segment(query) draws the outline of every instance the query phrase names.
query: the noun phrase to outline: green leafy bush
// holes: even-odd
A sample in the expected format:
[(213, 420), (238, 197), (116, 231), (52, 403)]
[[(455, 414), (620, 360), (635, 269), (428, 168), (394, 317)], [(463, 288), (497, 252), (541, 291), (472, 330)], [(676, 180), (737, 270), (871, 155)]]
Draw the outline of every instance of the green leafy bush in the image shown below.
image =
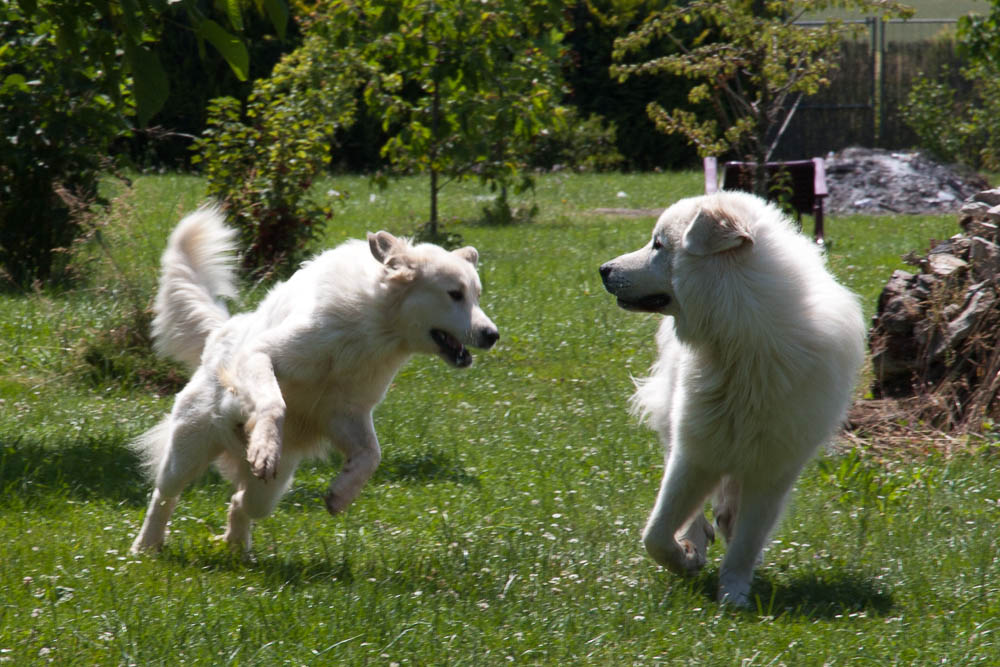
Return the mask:
[(961, 162), (972, 167), (1000, 171), (1000, 2), (993, 0), (988, 14), (969, 14), (959, 19), (956, 37), (960, 54), (968, 58), (969, 65), (960, 72), (969, 90), (959, 95), (956, 88), (946, 83), (949, 71), (939, 72), (935, 78), (921, 77), (911, 91), (904, 109), (904, 120), (916, 133), (922, 146), (946, 161)]
[(908, 95), (903, 111), (903, 120), (917, 135), (921, 147), (942, 161), (962, 163), (977, 169), (1000, 170), (1000, 82), (995, 71), (991, 71), (985, 64), (971, 65), (960, 73), (968, 83), (971, 93), (959, 96), (954, 88), (945, 82), (947, 74), (942, 72), (937, 78), (919, 77)]
[(302, 259), (308, 242), (316, 235), (317, 224), (331, 216), (331, 208), (309, 191), (329, 161), (335, 131), (354, 122), (356, 107), (354, 91), (360, 85), (362, 70), (349, 54), (339, 60), (330, 58), (319, 40), (309, 37), (299, 49), (283, 58), (269, 78), (256, 81), (244, 113), (234, 98), (219, 98), (210, 103), (207, 129), (193, 147), (198, 153), (193, 162), (202, 163), (209, 181), (208, 194), (218, 199), (239, 231), (244, 254), (244, 269), (259, 273), (292, 268)]
[(607, 123), (600, 115), (592, 114), (584, 119), (574, 107), (568, 107), (565, 117), (565, 123), (543, 131), (533, 144), (530, 159), (533, 166), (546, 169), (567, 168), (577, 171), (608, 171), (619, 167), (625, 160), (617, 148), (617, 128), (614, 122)]
[[(79, 231), (73, 210), (84, 207), (96, 197), (98, 179), (108, 147), (122, 128), (110, 87), (105, 69), (87, 55), (85, 47), (79, 47), (79, 57), (66, 58), (56, 42), (61, 36), (52, 22), (30, 22), (12, 2), (0, 6), (0, 187), (0, 267), (9, 281), (21, 286), (58, 275), (64, 254), (58, 251), (71, 243)], [(82, 26), (76, 38), (97, 50), (101, 35)]]

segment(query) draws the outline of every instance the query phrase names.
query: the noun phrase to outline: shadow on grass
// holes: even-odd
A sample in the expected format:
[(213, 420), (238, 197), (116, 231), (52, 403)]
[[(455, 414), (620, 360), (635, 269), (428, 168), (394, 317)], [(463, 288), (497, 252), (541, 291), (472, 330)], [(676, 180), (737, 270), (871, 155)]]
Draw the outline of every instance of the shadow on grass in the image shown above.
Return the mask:
[(104, 437), (82, 438), (66, 444), (54, 445), (7, 436), (0, 438), (0, 505), (15, 496), (21, 499), (50, 495), (85, 500), (97, 498), (109, 498), (135, 505), (144, 505), (149, 492), (149, 485), (140, 468), (139, 460), (126, 445), (124, 439), (109, 435)]
[[(773, 576), (766, 572), (757, 572), (751, 588), (751, 608), (748, 613), (773, 617), (785, 616), (817, 620), (830, 619), (857, 614), (864, 614), (871, 617), (880, 617), (889, 614), (894, 605), (891, 593), (872, 577), (864, 573), (847, 569), (815, 571), (800, 571), (790, 575)], [(715, 601), (718, 589), (718, 569), (699, 576), (693, 584), (705, 595)]]
[[(105, 498), (124, 502), (133, 506), (144, 506), (148, 498), (150, 484), (141, 468), (138, 458), (127, 445), (125, 437), (109, 436), (81, 438), (68, 443), (55, 445), (44, 442), (29, 441), (18, 437), (0, 436), (0, 504), (13, 497), (27, 498), (51, 495), (82, 500)], [(399, 482), (416, 484), (442, 481), (478, 485), (480, 480), (441, 452), (431, 450), (407, 456), (386, 457), (376, 474), (373, 483)], [(213, 469), (200, 478), (194, 485), (225, 483)]]
[(826, 619), (857, 614), (879, 617), (887, 615), (894, 606), (892, 596), (885, 586), (867, 574), (847, 569), (799, 572), (785, 579), (777, 581), (765, 577), (756, 581), (751, 593), (759, 600), (759, 612), (770, 616), (789, 615), (817, 619)]
[(423, 483), (443, 481), (480, 486), (480, 480), (475, 476), (467, 472), (463, 467), (448, 456), (438, 450), (428, 450), (423, 452), (407, 455), (389, 455), (383, 460), (372, 479), (373, 483), (399, 482), (404, 483)]
[(248, 557), (234, 551), (222, 541), (206, 537), (189, 541), (169, 541), (157, 557), (172, 565), (202, 571), (233, 572), (257, 572), (277, 586), (295, 586), (318, 582), (339, 581), (348, 584), (355, 578), (351, 563), (340, 554), (322, 553), (309, 554), (280, 552), (255, 555)]

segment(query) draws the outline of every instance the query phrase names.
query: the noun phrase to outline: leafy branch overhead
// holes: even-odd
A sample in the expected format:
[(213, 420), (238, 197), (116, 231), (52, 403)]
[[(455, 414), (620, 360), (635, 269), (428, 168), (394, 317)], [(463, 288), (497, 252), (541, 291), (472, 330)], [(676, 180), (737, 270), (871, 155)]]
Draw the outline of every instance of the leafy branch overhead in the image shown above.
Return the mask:
[[(59, 2), (52, 0), (18, 0), (18, 5), (24, 15), (40, 26), (53, 25), (63, 56), (99, 61), (112, 85), (108, 88), (119, 107), (132, 102), (139, 125), (144, 126), (163, 107), (169, 95), (168, 77), (152, 45), (159, 36), (162, 16), (169, 5), (182, 7), (187, 16), (190, 28), (198, 37), (199, 51), (204, 55), (206, 42), (221, 54), (239, 80), (246, 81), (249, 75), (249, 53), (245, 42), (239, 35), (244, 29), (244, 14), (253, 9), (269, 18), (280, 38), (284, 39), (289, 19), (288, 8), (284, 0), (224, 0), (227, 27), (207, 16), (198, 0), (81, 0), (74, 2)], [(122, 88), (129, 91), (132, 100), (127, 100), (121, 93)]]
[[(811, 95), (829, 84), (828, 74), (835, 66), (834, 57), (842, 39), (855, 35), (862, 26), (832, 18), (819, 21), (804, 21), (808, 17), (832, 7), (885, 17), (908, 17), (913, 11), (895, 0), (695, 0), (682, 6), (673, 6), (650, 15), (634, 32), (615, 41), (613, 73), (621, 82), (638, 75), (664, 75), (687, 78), (695, 82), (688, 95), (689, 108), (667, 110), (653, 101), (646, 108), (659, 131), (681, 134), (704, 156), (732, 153), (762, 163), (768, 160), (802, 97)], [(642, 61), (646, 48), (665, 41), (675, 50), (668, 55)]]

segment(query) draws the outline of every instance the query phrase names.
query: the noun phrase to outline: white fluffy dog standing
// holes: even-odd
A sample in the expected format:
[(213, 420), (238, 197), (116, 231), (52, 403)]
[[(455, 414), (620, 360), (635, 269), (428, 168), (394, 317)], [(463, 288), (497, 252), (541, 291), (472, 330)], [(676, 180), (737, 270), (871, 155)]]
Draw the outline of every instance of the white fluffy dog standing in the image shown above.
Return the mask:
[(155, 476), (155, 485), (144, 522), (131, 550), (159, 549), (181, 490), (214, 462), (235, 485), (224, 539), (238, 549), (249, 549), (251, 521), (268, 515), (291, 482), (296, 467), (305, 456), (322, 454), (330, 442), (344, 455), (344, 467), (331, 483), (324, 499), (331, 515), (346, 509), (380, 463), (380, 451), (371, 416), (401, 365), (414, 353), (436, 354), (457, 368), (473, 363), (466, 345), (488, 349), (499, 339), (498, 329), (479, 307), (481, 285), (476, 269), (479, 253), (470, 246), (450, 252), (431, 244), (414, 245), (383, 231), (330, 249), (306, 264), (287, 281), (274, 287), (255, 311), (230, 317), (217, 297), (234, 295), (231, 261), (235, 235), (215, 209), (205, 207), (183, 219), (171, 235), (164, 255), (153, 329), (156, 350), (190, 365), (195, 374), (176, 398), (171, 414), (134, 443)]
[(643, 531), (643, 543), (651, 557), (675, 573), (692, 573), (705, 566), (707, 545), (715, 535), (703, 512), (705, 500), (712, 495), (716, 526), (729, 545), (720, 569), (719, 600), (746, 607), (753, 571), (788, 494), (806, 462), (842, 423), (864, 355), (865, 327), (857, 298), (827, 272), (821, 252), (775, 207), (754, 196), (736, 191), (680, 200), (662, 213), (654, 228), (651, 241), (641, 249), (609, 261), (599, 269), (605, 285), (624, 309), (665, 315), (656, 337), (660, 354), (648, 378), (638, 382), (632, 406), (660, 436), (667, 449), (665, 471), (654, 508)]

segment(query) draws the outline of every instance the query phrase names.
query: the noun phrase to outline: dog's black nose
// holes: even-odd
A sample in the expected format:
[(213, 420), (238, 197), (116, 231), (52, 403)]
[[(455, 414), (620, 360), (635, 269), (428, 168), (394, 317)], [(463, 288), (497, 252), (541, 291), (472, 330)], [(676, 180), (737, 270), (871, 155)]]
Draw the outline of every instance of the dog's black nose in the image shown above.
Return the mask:
[(606, 283), (611, 272), (612, 268), (609, 263), (605, 263), (599, 269), (602, 280)]
[(490, 330), (487, 330), (481, 333), (479, 342), (482, 349), (489, 349), (498, 341), (500, 336), (498, 331), (495, 328)]

